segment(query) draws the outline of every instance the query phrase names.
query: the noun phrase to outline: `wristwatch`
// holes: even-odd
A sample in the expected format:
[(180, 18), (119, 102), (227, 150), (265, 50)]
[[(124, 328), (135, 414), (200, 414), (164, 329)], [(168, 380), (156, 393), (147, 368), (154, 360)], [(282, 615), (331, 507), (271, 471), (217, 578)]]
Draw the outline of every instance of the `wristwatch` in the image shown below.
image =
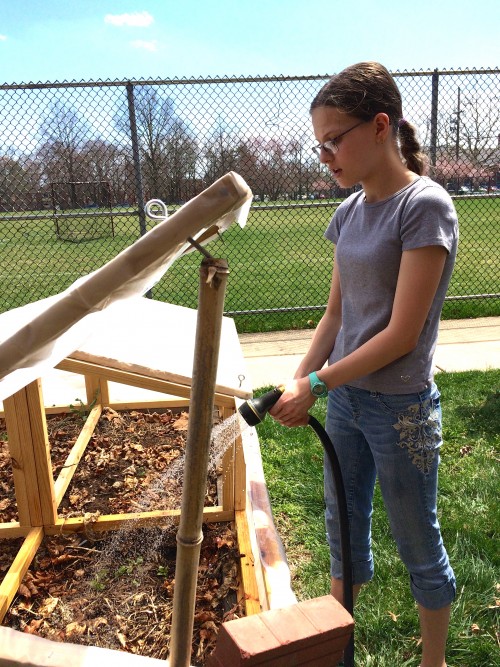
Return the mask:
[(311, 392), (316, 398), (321, 397), (326, 397), (328, 394), (328, 390), (327, 386), (323, 381), (319, 379), (316, 372), (312, 372), (309, 374), (310, 388)]

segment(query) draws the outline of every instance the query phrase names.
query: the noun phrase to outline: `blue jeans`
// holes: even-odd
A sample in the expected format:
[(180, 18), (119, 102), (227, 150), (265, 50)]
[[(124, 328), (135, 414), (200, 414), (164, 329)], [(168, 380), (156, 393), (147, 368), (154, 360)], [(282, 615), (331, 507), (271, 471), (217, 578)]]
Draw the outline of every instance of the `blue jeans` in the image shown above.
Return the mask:
[[(412, 593), (416, 601), (425, 608), (439, 609), (451, 603), (456, 593), (455, 579), (442, 539), (436, 510), (439, 449), (442, 443), (440, 395), (435, 384), (416, 394), (396, 395), (382, 394), (347, 386), (337, 388), (329, 393), (326, 428), (340, 462), (345, 489), (351, 535), (351, 546), (354, 583), (363, 584), (372, 578), (374, 569), (371, 545), (371, 522), (374, 486), (377, 477), (388, 516), (391, 529), (401, 558), (409, 573)], [(331, 576), (338, 579), (342, 578), (341, 554), (335, 488), (328, 461), (325, 459), (325, 477), (326, 527), (331, 556)]]

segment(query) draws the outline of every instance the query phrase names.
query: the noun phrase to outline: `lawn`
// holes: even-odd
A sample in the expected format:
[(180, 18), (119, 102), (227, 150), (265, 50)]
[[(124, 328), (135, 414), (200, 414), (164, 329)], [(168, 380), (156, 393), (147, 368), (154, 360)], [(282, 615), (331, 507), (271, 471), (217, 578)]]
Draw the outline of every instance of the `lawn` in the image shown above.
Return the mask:
[[(499, 489), (498, 465), (500, 457), (500, 369), (482, 372), (442, 373), (437, 376), (443, 404), (444, 443), (441, 454), (439, 513), (444, 539), (457, 577), (458, 593), (453, 607), (447, 658), (450, 667), (493, 667), (498, 665), (500, 593), (499, 573), (500, 559), (499, 539), (500, 519), (498, 507)], [(268, 488), (278, 530), (284, 542), (292, 574), (293, 587), (300, 600), (327, 594), (329, 590), (329, 560), (323, 521), (322, 465), (323, 450), (314, 432), (308, 427), (285, 429), (269, 418), (257, 427)], [(358, 667), (416, 667), (419, 663), (419, 632), (415, 605), (409, 591), (407, 575), (397, 556), (378, 488), (375, 495), (373, 523), (373, 546), (376, 568), (374, 581), (362, 590), (355, 612), (356, 622), (355, 647)], [(313, 414), (324, 424), (326, 399), (319, 399), (313, 409)]]
[[(322, 237), (325, 227), (335, 207), (332, 203), (315, 207), (298, 203), (287, 209), (278, 205), (253, 207), (244, 230), (234, 225), (218, 240), (209, 244), (208, 249), (213, 255), (227, 258), (230, 269), (225, 309), (234, 316), (239, 331), (262, 331), (313, 326), (322, 314), (321, 308), (327, 301), (332, 263), (332, 246)], [(82, 275), (98, 268), (138, 238), (139, 228), (137, 217), (122, 211), (114, 220), (115, 235), (78, 243), (58, 239), (49, 213), (44, 210), (36, 220), (12, 219), (12, 215), (0, 214), (0, 253), (2, 290), (0, 296), (0, 312), (61, 291)], [(461, 228), (461, 238), (457, 263), (449, 291), (450, 296), (500, 293), (500, 277), (498, 269), (498, 250), (500, 246), (500, 198), (456, 200)], [(199, 253), (192, 253), (176, 262), (153, 290), (156, 299), (193, 307), (197, 307)], [(472, 300), (453, 300), (445, 304), (443, 317), (448, 318), (500, 315), (500, 299), (496, 297)], [(239, 311), (268, 310), (265, 314), (243, 315)]]

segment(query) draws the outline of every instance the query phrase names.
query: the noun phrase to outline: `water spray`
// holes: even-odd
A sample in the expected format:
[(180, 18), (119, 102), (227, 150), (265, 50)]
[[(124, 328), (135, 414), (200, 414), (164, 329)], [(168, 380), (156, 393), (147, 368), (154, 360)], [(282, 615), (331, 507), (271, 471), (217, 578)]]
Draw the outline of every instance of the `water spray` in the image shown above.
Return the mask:
[[(309, 415), (308, 424), (316, 433), (321, 442), (330, 465), (334, 480), (339, 516), (343, 581), (343, 606), (352, 616), (353, 612), (353, 591), (352, 564), (350, 544), (350, 534), (345, 491), (339, 460), (332, 443), (324, 428), (315, 417)], [(246, 423), (250, 426), (255, 426), (264, 420), (270, 409), (274, 406), (285, 391), (285, 385), (280, 385), (254, 399), (249, 399), (239, 407), (238, 412)], [(354, 667), (354, 635), (352, 635), (344, 653), (344, 667)]]

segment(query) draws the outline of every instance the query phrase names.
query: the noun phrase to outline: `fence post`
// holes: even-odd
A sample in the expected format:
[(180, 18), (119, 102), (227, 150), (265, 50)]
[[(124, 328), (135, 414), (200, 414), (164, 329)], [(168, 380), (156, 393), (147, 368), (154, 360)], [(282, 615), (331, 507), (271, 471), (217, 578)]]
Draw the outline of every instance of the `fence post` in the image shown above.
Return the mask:
[(438, 120), (438, 100), (439, 78), (439, 73), (437, 67), (432, 74), (431, 121), (430, 148), (430, 157), (431, 165), (434, 169), (436, 165), (437, 148)]
[(140, 161), (135, 110), (133, 85), (130, 81), (126, 86), (130, 127), (132, 145), (136, 194), (138, 208), (140, 231), (141, 237), (147, 232), (146, 223), (145, 206)]

